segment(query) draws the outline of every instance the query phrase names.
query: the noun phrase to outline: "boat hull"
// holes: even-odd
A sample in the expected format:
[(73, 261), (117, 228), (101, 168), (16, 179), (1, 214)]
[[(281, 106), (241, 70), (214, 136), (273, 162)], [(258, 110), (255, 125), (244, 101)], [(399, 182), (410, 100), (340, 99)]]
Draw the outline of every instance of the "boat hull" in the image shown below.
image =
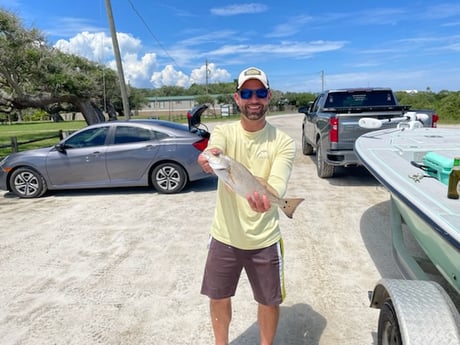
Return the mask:
[(427, 256), (456, 291), (460, 294), (460, 200), (447, 199), (447, 186), (411, 163), (415, 162), (423, 166), (423, 159), (429, 151), (450, 158), (460, 155), (460, 131), (453, 129), (427, 128), (417, 128), (412, 130), (380, 130), (363, 135), (356, 141), (355, 150), (362, 163), (386, 188), (391, 194), (396, 213), (400, 216)]
[(460, 293), (460, 252), (449, 243), (439, 232), (434, 230), (431, 225), (425, 221), (407, 204), (393, 194), (393, 201), (400, 215), (409, 229), (412, 235), (417, 241), (419, 245), (427, 256), (437, 269), (449, 283), (452, 286)]

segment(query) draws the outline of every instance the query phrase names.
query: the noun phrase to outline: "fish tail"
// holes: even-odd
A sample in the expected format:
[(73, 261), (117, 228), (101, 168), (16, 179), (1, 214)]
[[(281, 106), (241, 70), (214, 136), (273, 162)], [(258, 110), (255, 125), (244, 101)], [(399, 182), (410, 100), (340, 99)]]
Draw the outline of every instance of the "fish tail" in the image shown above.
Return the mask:
[(287, 199), (282, 199), (282, 204), (280, 207), (283, 212), (288, 218), (292, 218), (295, 211), (298, 206), (304, 199), (305, 198), (285, 198)]

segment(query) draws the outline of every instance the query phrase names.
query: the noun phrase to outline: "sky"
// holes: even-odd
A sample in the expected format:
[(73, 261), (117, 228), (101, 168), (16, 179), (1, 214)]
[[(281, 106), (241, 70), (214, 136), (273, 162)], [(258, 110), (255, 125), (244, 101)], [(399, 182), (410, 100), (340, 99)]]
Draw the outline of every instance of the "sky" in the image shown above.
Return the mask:
[(112, 10), (121, 55), (125, 81), (132, 86), (142, 88), (158, 88), (164, 85), (188, 87), (194, 83), (201, 84), (234, 81), (245, 67), (256, 66), (267, 72), (271, 88), (285, 92), (319, 92), (324, 89), (355, 87), (390, 87), (396, 90), (460, 91), (460, 2), (456, 0), (434, 2), (422, 0), (352, 1), (335, 0), (323, 1), (306, 0), (294, 1), (266, 0), (262, 2), (190, 0), (151, 1), (145, 0), (42, 0), (0, 0), (0, 8), (17, 14), (26, 28), (35, 27), (43, 32), (49, 44), (65, 52), (80, 55), (96, 62), (105, 64), (116, 70), (107, 6), (107, 1)]

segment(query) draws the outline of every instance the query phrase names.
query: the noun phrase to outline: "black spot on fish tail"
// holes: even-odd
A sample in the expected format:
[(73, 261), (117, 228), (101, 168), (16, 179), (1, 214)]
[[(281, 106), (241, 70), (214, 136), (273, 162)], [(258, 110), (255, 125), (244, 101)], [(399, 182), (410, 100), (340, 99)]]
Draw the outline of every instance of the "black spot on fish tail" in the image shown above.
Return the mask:
[(297, 207), (304, 199), (302, 198), (286, 198), (288, 199), (283, 199), (283, 203), (280, 207), (283, 212), (288, 218), (292, 218), (295, 211)]

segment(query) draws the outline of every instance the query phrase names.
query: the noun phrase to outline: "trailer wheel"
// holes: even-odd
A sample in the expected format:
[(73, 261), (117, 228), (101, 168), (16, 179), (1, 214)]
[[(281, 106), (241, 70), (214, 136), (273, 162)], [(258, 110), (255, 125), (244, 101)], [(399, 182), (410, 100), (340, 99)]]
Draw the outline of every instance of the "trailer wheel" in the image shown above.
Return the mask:
[(381, 308), (379, 316), (378, 327), (378, 345), (402, 345), (401, 335), (397, 317), (394, 308), (393, 304), (390, 298), (387, 298)]

